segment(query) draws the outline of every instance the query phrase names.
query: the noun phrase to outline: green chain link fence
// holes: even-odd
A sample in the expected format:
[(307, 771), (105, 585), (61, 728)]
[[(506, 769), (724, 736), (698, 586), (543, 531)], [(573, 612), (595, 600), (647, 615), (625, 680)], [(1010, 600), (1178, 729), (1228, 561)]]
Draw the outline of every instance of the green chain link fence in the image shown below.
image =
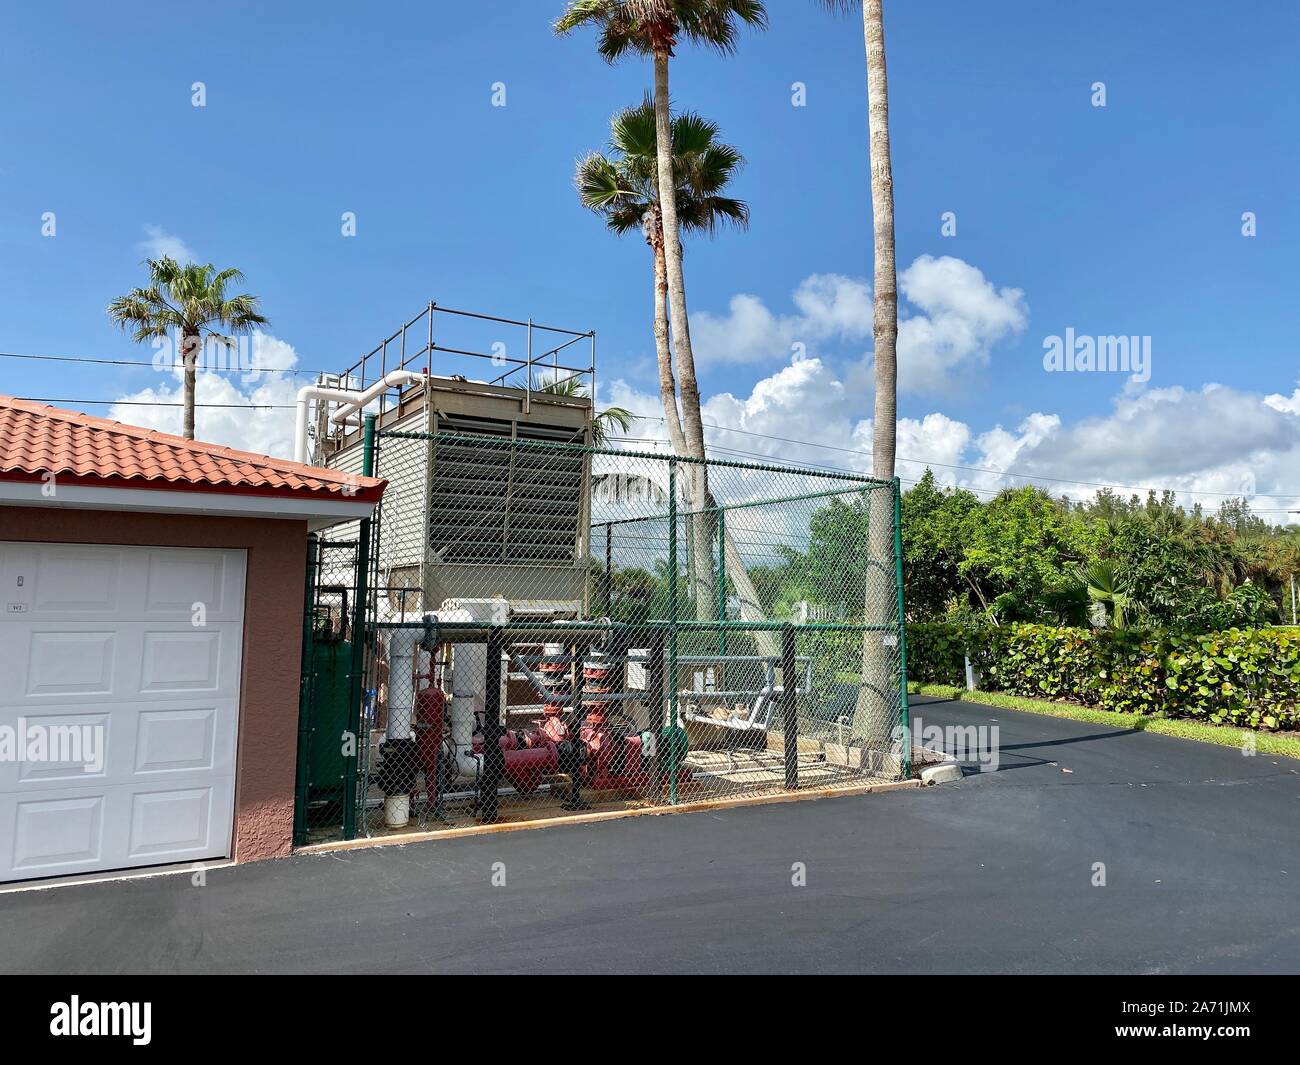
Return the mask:
[(345, 730), (338, 806), (300, 775), (300, 801), (313, 794), (320, 800), (300, 812), (301, 838), (322, 839), (565, 816), (569, 813), (860, 786), (910, 775), (911, 745), (903, 742), (907, 717), (898, 525), (899, 485), (845, 473), (716, 460), (696, 461), (661, 453), (465, 434), (376, 431), (369, 427), (366, 469), (389, 482), (376, 518), (356, 529), (360, 575), (353, 585), (364, 602), (364, 643), (350, 687), (354, 727)]

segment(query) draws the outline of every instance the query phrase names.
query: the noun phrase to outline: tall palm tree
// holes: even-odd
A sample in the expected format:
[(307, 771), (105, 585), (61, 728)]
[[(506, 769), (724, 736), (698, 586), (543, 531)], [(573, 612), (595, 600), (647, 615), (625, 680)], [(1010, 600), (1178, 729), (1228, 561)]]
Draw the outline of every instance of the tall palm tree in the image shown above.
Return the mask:
[[(681, 225), (673, 174), (669, 74), (669, 63), (679, 39), (710, 47), (724, 55), (734, 52), (741, 25), (765, 28), (767, 20), (762, 0), (570, 0), (562, 16), (554, 23), (557, 34), (565, 35), (587, 25), (598, 29), (598, 53), (611, 64), (630, 54), (652, 57), (654, 73), (654, 105), (656, 140), (656, 184), (659, 194), (671, 339), (678, 358), (681, 402), (681, 455), (703, 461), (706, 456), (698, 379), (690, 335), (682, 260)], [(706, 465), (689, 466), (687, 479), (691, 489), (694, 538), (696, 555), (713, 540), (716, 527)], [(696, 565), (697, 578), (703, 577), (706, 570)], [(706, 608), (697, 596), (697, 614)], [(675, 415), (666, 408), (665, 417), (671, 420)]]
[[(654, 283), (654, 333), (662, 402), (670, 440), (677, 454), (689, 454), (678, 410), (676, 384), (669, 336), (668, 285), (662, 213), (657, 186), (656, 118), (652, 99), (618, 112), (611, 121), (610, 156), (594, 151), (579, 161), (574, 181), (582, 204), (602, 217), (610, 231), (620, 235), (639, 230), (652, 253)], [(713, 234), (724, 225), (747, 226), (749, 213), (745, 202), (722, 194), (745, 163), (737, 149), (720, 141), (718, 126), (691, 111), (674, 116), (671, 123), (672, 159), (679, 226), (686, 231)]]
[[(895, 478), (897, 402), (897, 291), (893, 192), (883, 0), (817, 0), (823, 7), (844, 12), (861, 5), (864, 29), (874, 242), (873, 299), (874, 371), (873, 476), (884, 481)], [(853, 732), (875, 748), (886, 741), (893, 718), (892, 672), (894, 654), (884, 645), (879, 632), (868, 632), (863, 639), (863, 674)], [(870, 492), (868, 543), (872, 562), (882, 567), (892, 563), (894, 555), (892, 501), (885, 491)], [(892, 621), (894, 608), (886, 591), (892, 587), (893, 569), (891, 564), (885, 579), (868, 585), (864, 616), (869, 625), (887, 625)]]
[[(725, 56), (734, 52), (741, 24), (764, 28), (768, 20), (762, 0), (570, 0), (562, 16), (554, 23), (557, 34), (566, 35), (581, 27), (591, 26), (599, 30), (597, 52), (611, 64), (630, 54), (652, 57), (654, 72), (654, 106), (656, 125), (656, 179), (660, 194), (670, 321), (680, 374), (682, 428), (688, 457), (704, 459), (705, 449), (698, 381), (690, 337), (681, 248), (680, 220), (673, 174), (670, 105), (669, 64), (679, 39), (710, 47)], [(706, 489), (703, 476), (693, 478), (701, 509)]]
[[(595, 151), (579, 161), (575, 181), (581, 203), (604, 218), (607, 228), (619, 235), (639, 229), (651, 252), (654, 270), (654, 330), (661, 396), (670, 442), (677, 455), (691, 454), (679, 417), (672, 351), (669, 339), (668, 285), (661, 199), (658, 192), (657, 131), (653, 100), (647, 99), (640, 105), (617, 113), (612, 120), (610, 144), (612, 158)], [(720, 140), (720, 127), (691, 111), (671, 118), (672, 159), (679, 224), (684, 231), (713, 234), (728, 223), (742, 229), (748, 225), (748, 205), (723, 193), (745, 163), (738, 150)], [(712, 618), (718, 601), (712, 551), (718, 523), (707, 509), (714, 505), (706, 491), (704, 504), (692, 519), (692, 591), (698, 619)], [(734, 543), (727, 542), (728, 567), (743, 603), (759, 603)]]
[(269, 322), (260, 312), (258, 297), (248, 294), (226, 295), (227, 284), (243, 281), (243, 274), (233, 267), (218, 271), (213, 264), (190, 263), (182, 267), (169, 256), (144, 262), (149, 272), (149, 284), (111, 301), (107, 309), (110, 319), (124, 331), (131, 329), (136, 343), (176, 334), (184, 370), (184, 392), (183, 437), (194, 440), (195, 396), (197, 365), (205, 335), (232, 346), (234, 334), (245, 334)]

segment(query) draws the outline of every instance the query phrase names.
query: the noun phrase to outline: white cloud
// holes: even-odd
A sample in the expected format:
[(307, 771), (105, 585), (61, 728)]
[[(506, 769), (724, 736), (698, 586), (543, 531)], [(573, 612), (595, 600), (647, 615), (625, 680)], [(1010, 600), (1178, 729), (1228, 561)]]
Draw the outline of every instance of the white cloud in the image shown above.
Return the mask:
[(1300, 414), (1300, 388), (1296, 388), (1290, 397), (1277, 394), (1271, 394), (1265, 397), (1264, 402), (1273, 409), (1292, 414)]
[(921, 255), (899, 276), (900, 293), (922, 313), (902, 318), (899, 324), (898, 347), (899, 389), (908, 392), (943, 391), (952, 386), (954, 376), (988, 364), (992, 346), (1025, 328), (1029, 316), (1022, 289), (1009, 288), (996, 289), (977, 268), (957, 258)]
[(706, 311), (696, 312), (691, 317), (692, 344), (700, 361), (727, 362), (756, 362), (790, 358), (794, 344), (802, 344), (806, 349), (827, 339), (862, 340), (872, 336), (872, 305), (870, 288), (865, 281), (834, 274), (814, 274), (801, 282), (791, 297), (798, 314), (776, 316), (756, 295), (742, 294), (732, 297), (726, 316), (716, 316)]
[[(1228, 496), (1245, 496), (1270, 522), (1290, 521), (1286, 511), (1300, 508), (1300, 389), (1293, 397), (1247, 393), (1212, 384), (1198, 391), (1177, 388), (1141, 391), (1125, 386), (1118, 392), (1110, 414), (1066, 424), (1057, 413), (1034, 412), (1010, 429), (999, 425), (982, 432), (939, 411), (898, 421), (897, 472), (906, 482), (915, 481), (929, 465), (940, 483), (965, 487), (987, 497), (1002, 488), (1034, 482), (1052, 493), (1080, 499), (1093, 496), (1099, 483), (1137, 490), (1175, 488), (1186, 507), (1198, 503), (1211, 512)], [(730, 457), (725, 449), (793, 465), (830, 466), (871, 473), (872, 394), (853, 389), (819, 358), (794, 361), (757, 382), (747, 394), (718, 393), (702, 405), (709, 442), (719, 456)], [(616, 381), (606, 399), (652, 417), (658, 416), (658, 398)], [(636, 435), (665, 438), (661, 421), (641, 422)]]
[[(1229, 494), (1246, 496), (1257, 509), (1285, 510), (1298, 506), (1296, 469), (1300, 469), (1300, 396), (1258, 395), (1210, 383), (1197, 391), (1178, 387), (1120, 392), (1109, 415), (1085, 419), (1069, 427), (1056, 426), (1019, 449), (1006, 467), (1014, 474), (1065, 478), (1146, 488), (1171, 488), (1185, 494), (1185, 502), (1199, 501), (1208, 509), (1216, 509), (1219, 500)], [(1061, 486), (1073, 495), (1090, 494), (1086, 488)], [(1271, 520), (1280, 521), (1285, 515), (1272, 513)]]
[[(299, 361), (291, 345), (270, 335), (256, 334), (247, 349), (251, 355), (246, 368), (273, 372), (235, 372), (199, 371), (196, 383), (196, 437), (203, 441), (227, 445), (238, 449), (285, 458), (293, 456), (294, 405), (298, 384), (289, 372)], [(162, 405), (183, 402), (183, 370), (166, 368), (161, 384), (122, 396), (107, 416), (116, 420), (179, 435), (182, 429), (182, 407)]]
[(147, 224), (143, 227), (147, 237), (137, 244), (137, 248), (151, 259), (156, 259), (166, 256), (175, 260), (183, 265), (192, 261), (197, 261), (197, 256), (182, 238), (168, 232), (159, 226)]
[[(953, 387), (953, 377), (988, 363), (992, 347), (1025, 328), (1029, 316), (1022, 289), (994, 287), (977, 268), (957, 258), (922, 255), (899, 275), (899, 287), (905, 303), (900, 310), (898, 345), (900, 390), (913, 392), (942, 391)], [(873, 333), (873, 309), (870, 286), (863, 280), (832, 274), (814, 274), (802, 281), (791, 297), (797, 314), (775, 314), (757, 295), (734, 295), (724, 316), (699, 311), (692, 316), (692, 343), (701, 362), (752, 363), (791, 359), (792, 352), (810, 354), (827, 341), (870, 343)], [(870, 382), (870, 356), (848, 383)]]

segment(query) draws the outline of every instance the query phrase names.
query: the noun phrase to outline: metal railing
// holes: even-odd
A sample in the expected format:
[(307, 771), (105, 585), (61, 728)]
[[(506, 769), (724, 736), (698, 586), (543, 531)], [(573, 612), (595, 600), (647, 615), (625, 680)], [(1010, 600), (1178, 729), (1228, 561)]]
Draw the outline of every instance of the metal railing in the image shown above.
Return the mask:
[[(393, 370), (405, 370), (443, 377), (465, 377), (492, 386), (522, 389), (525, 413), (538, 389), (562, 390), (567, 387), (594, 401), (596, 386), (596, 333), (542, 324), (530, 318), (521, 320), (445, 307), (431, 301), (417, 314), (336, 375), (329, 375), (329, 383), (360, 391), (380, 381)], [(374, 411), (382, 418), (409, 385), (386, 390), (377, 398)], [(332, 441), (336, 446), (357, 427), (327, 423)]]

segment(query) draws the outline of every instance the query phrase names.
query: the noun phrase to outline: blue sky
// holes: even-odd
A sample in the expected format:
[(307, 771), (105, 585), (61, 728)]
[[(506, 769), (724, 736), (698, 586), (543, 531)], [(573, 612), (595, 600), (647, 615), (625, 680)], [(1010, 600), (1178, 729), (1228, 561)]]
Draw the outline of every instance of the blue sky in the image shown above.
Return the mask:
[[(425, 3), (379, 5), (223, 3), (217, 30), (210, 9), (140, 2), (129, 19), (100, 4), (8, 5), (0, 26), (0, 351), (138, 359), (150, 354), (108, 326), (105, 302), (140, 282), (151, 233), (248, 275), (288, 365), (339, 369), (432, 299), (447, 305), (598, 330), (605, 396), (642, 406), (654, 390), (647, 249), (635, 238), (614, 239), (578, 206), (571, 186), (574, 158), (604, 142), (610, 113), (639, 100), (651, 72), (637, 59), (610, 69), (595, 56), (590, 33), (558, 41), (548, 29), (562, 2)], [(1300, 497), (1296, 254), (1300, 247), (1300, 147), (1294, 134), (1300, 98), (1300, 7), (1274, 0), (1224, 7), (1209, 0), (975, 5), (963, 0), (894, 0), (887, 8), (899, 268), (904, 282), (900, 455), (944, 463), (948, 478), (988, 492), (1019, 477), (1173, 486), (1206, 503), (1239, 490), (1278, 512)], [(675, 103), (713, 117), (749, 160), (736, 191), (752, 206), (751, 230), (690, 244), (686, 269), (708, 410), (717, 445), (856, 467), (872, 409), (864, 287), (872, 263), (861, 21), (829, 16), (806, 0), (772, 0), (768, 33), (746, 33), (730, 59), (683, 47), (673, 69)], [(150, 370), (1, 359), (0, 392), (83, 401), (170, 395), (174, 382)], [(1151, 376), (1043, 372), (1043, 339), (1065, 333), (1151, 337)], [(290, 416), (200, 413), (199, 433), (279, 447)], [(118, 407), (113, 415), (170, 428), (175, 410)], [(779, 442), (772, 435), (834, 444), (842, 453)], [(356, 212), (357, 237), (340, 236), (341, 212)], [(956, 213), (957, 236), (940, 235), (943, 212)], [(207, 106), (191, 106), (193, 82), (206, 83)], [(791, 106), (793, 83), (806, 84), (806, 107)], [(55, 212), (57, 235), (41, 236), (43, 213)], [(1093, 107), (1093, 83), (1105, 82), (1106, 107)], [(505, 84), (506, 107), (492, 107), (493, 83)], [(1257, 236), (1242, 236), (1245, 211), (1257, 217)], [(277, 397), (308, 380), (286, 376)]]

